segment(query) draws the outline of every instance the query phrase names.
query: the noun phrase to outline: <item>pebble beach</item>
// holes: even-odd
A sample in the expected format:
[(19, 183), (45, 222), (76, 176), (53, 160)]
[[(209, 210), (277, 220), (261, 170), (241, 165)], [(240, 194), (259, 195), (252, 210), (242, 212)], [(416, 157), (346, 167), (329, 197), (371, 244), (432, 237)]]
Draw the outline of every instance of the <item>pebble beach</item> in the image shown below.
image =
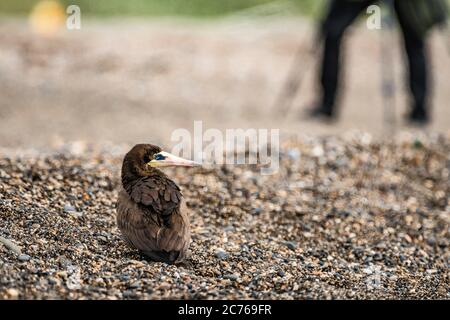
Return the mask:
[(272, 175), (261, 175), (257, 166), (217, 166), (184, 170), (167, 170), (167, 174), (180, 186), (190, 213), (192, 240), (188, 262), (183, 266), (167, 265), (150, 261), (122, 241), (115, 219), (115, 206), (120, 184), (120, 169), (123, 156), (129, 146), (102, 146), (87, 144), (66, 144), (56, 150), (36, 151), (0, 150), (0, 299), (449, 299), (450, 217), (450, 135), (438, 135), (418, 137), (405, 136), (388, 143), (365, 134), (338, 137), (306, 138), (285, 141), (281, 147), (279, 172)]

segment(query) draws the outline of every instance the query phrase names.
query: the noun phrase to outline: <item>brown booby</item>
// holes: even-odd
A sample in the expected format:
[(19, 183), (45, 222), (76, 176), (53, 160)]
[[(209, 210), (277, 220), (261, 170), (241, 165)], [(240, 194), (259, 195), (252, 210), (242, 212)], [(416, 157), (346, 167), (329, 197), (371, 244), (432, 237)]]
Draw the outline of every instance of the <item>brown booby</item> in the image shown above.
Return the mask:
[(195, 162), (178, 157), (163, 151), (157, 146), (149, 144), (137, 144), (124, 156), (121, 175), (123, 189), (120, 191), (117, 204), (117, 220), (118, 226), (126, 243), (133, 248), (137, 249), (152, 260), (171, 264), (183, 262), (191, 240), (188, 212), (183, 200), (183, 196), (178, 185), (158, 168), (173, 166), (191, 167), (199, 165)]

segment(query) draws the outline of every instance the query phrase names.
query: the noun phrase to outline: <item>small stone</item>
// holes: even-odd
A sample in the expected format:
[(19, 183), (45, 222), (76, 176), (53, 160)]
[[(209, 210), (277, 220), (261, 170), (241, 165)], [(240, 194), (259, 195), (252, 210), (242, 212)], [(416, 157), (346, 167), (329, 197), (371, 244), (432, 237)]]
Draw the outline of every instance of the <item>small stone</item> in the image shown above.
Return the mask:
[(307, 268), (312, 270), (313, 269), (315, 268), (315, 265), (311, 263), (308, 263), (306, 266)]
[(284, 277), (285, 276), (285, 272), (283, 270), (279, 270), (278, 273), (278, 274), (280, 277)]
[(373, 256), (373, 260), (376, 261), (381, 261), (383, 259), (383, 255), (380, 253), (375, 253)]
[(323, 156), (324, 152), (324, 151), (322, 147), (323, 146), (317, 145), (313, 148), (312, 152), (313, 156), (318, 158), (322, 156)]
[(128, 281), (130, 278), (130, 276), (126, 274), (122, 274), (124, 275), (120, 275), (120, 279), (124, 281)]
[(131, 289), (136, 289), (141, 287), (140, 283), (139, 282), (135, 282), (129, 285), (130, 290)]
[(18, 256), (18, 260), (23, 261), (21, 262), (26, 262), (30, 260), (32, 258), (29, 255), (25, 254), (21, 254)]
[(431, 246), (434, 246), (436, 243), (437, 242), (435, 237), (433, 236), (431, 236), (426, 239), (427, 243)]
[(226, 274), (228, 275), (224, 275), (223, 278), (226, 279), (233, 281), (236, 281), (238, 279), (238, 275), (234, 274)]
[(223, 249), (220, 248), (216, 250), (215, 255), (218, 259), (226, 259), (228, 257), (228, 253), (223, 250)]
[(73, 205), (67, 204), (64, 207), (64, 212), (68, 213), (73, 212), (77, 211), (76, 210), (75, 207), (71, 206)]
[(17, 289), (11, 288), (9, 289), (7, 289), (6, 292), (7, 296), (12, 299), (16, 299), (19, 295), (19, 291)]
[(132, 292), (134, 291), (127, 290), (122, 293), (123, 298), (132, 298), (136, 297), (136, 293)]
[(59, 285), (59, 283), (60, 283), (58, 279), (51, 277), (49, 279), (48, 277), (48, 281), (47, 279), (49, 285)]
[(81, 212), (75, 211), (71, 211), (73, 212), (70, 212), (71, 215), (77, 218), (79, 218), (83, 217), (83, 213)]
[(71, 261), (64, 256), (59, 256), (58, 258), (58, 262), (61, 268), (66, 268), (71, 265)]
[(300, 153), (301, 154), (299, 149), (297, 148), (290, 148), (292, 149), (288, 149), (287, 154), (290, 159), (296, 161), (297, 159), (298, 161), (300, 157)]
[(259, 207), (257, 208), (252, 209), (252, 214), (257, 215), (258, 215), (262, 212), (262, 208)]
[(295, 251), (296, 249), (296, 244), (294, 242), (290, 241), (286, 241), (284, 244), (291, 250)]

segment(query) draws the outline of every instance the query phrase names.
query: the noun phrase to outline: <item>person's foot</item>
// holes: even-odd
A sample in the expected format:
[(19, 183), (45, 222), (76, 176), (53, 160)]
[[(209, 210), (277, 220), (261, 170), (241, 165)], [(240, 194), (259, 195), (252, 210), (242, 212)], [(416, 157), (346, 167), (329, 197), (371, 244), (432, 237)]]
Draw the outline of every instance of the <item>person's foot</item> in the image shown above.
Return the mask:
[(407, 116), (407, 120), (409, 124), (419, 126), (424, 126), (428, 124), (429, 122), (429, 118), (426, 112), (422, 110), (419, 110), (415, 109)]
[(322, 106), (317, 106), (306, 110), (306, 117), (312, 119), (328, 121), (331, 121), (335, 119), (334, 115), (332, 111)]

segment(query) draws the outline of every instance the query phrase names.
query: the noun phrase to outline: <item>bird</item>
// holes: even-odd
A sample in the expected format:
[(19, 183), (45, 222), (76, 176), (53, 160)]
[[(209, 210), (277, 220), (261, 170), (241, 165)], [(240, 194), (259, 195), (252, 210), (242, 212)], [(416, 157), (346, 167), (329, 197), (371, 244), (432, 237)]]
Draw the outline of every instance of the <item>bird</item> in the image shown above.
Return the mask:
[(191, 167), (200, 166), (197, 162), (181, 158), (164, 151), (160, 147), (150, 144), (136, 144), (124, 157), (121, 172), (121, 182), (122, 186), (118, 196), (116, 221), (123, 239), (131, 248), (137, 249), (151, 260), (171, 264), (180, 264), (184, 262), (191, 240), (191, 235), (188, 211), (180, 189), (177, 184), (168, 177), (160, 168), (175, 166)]

